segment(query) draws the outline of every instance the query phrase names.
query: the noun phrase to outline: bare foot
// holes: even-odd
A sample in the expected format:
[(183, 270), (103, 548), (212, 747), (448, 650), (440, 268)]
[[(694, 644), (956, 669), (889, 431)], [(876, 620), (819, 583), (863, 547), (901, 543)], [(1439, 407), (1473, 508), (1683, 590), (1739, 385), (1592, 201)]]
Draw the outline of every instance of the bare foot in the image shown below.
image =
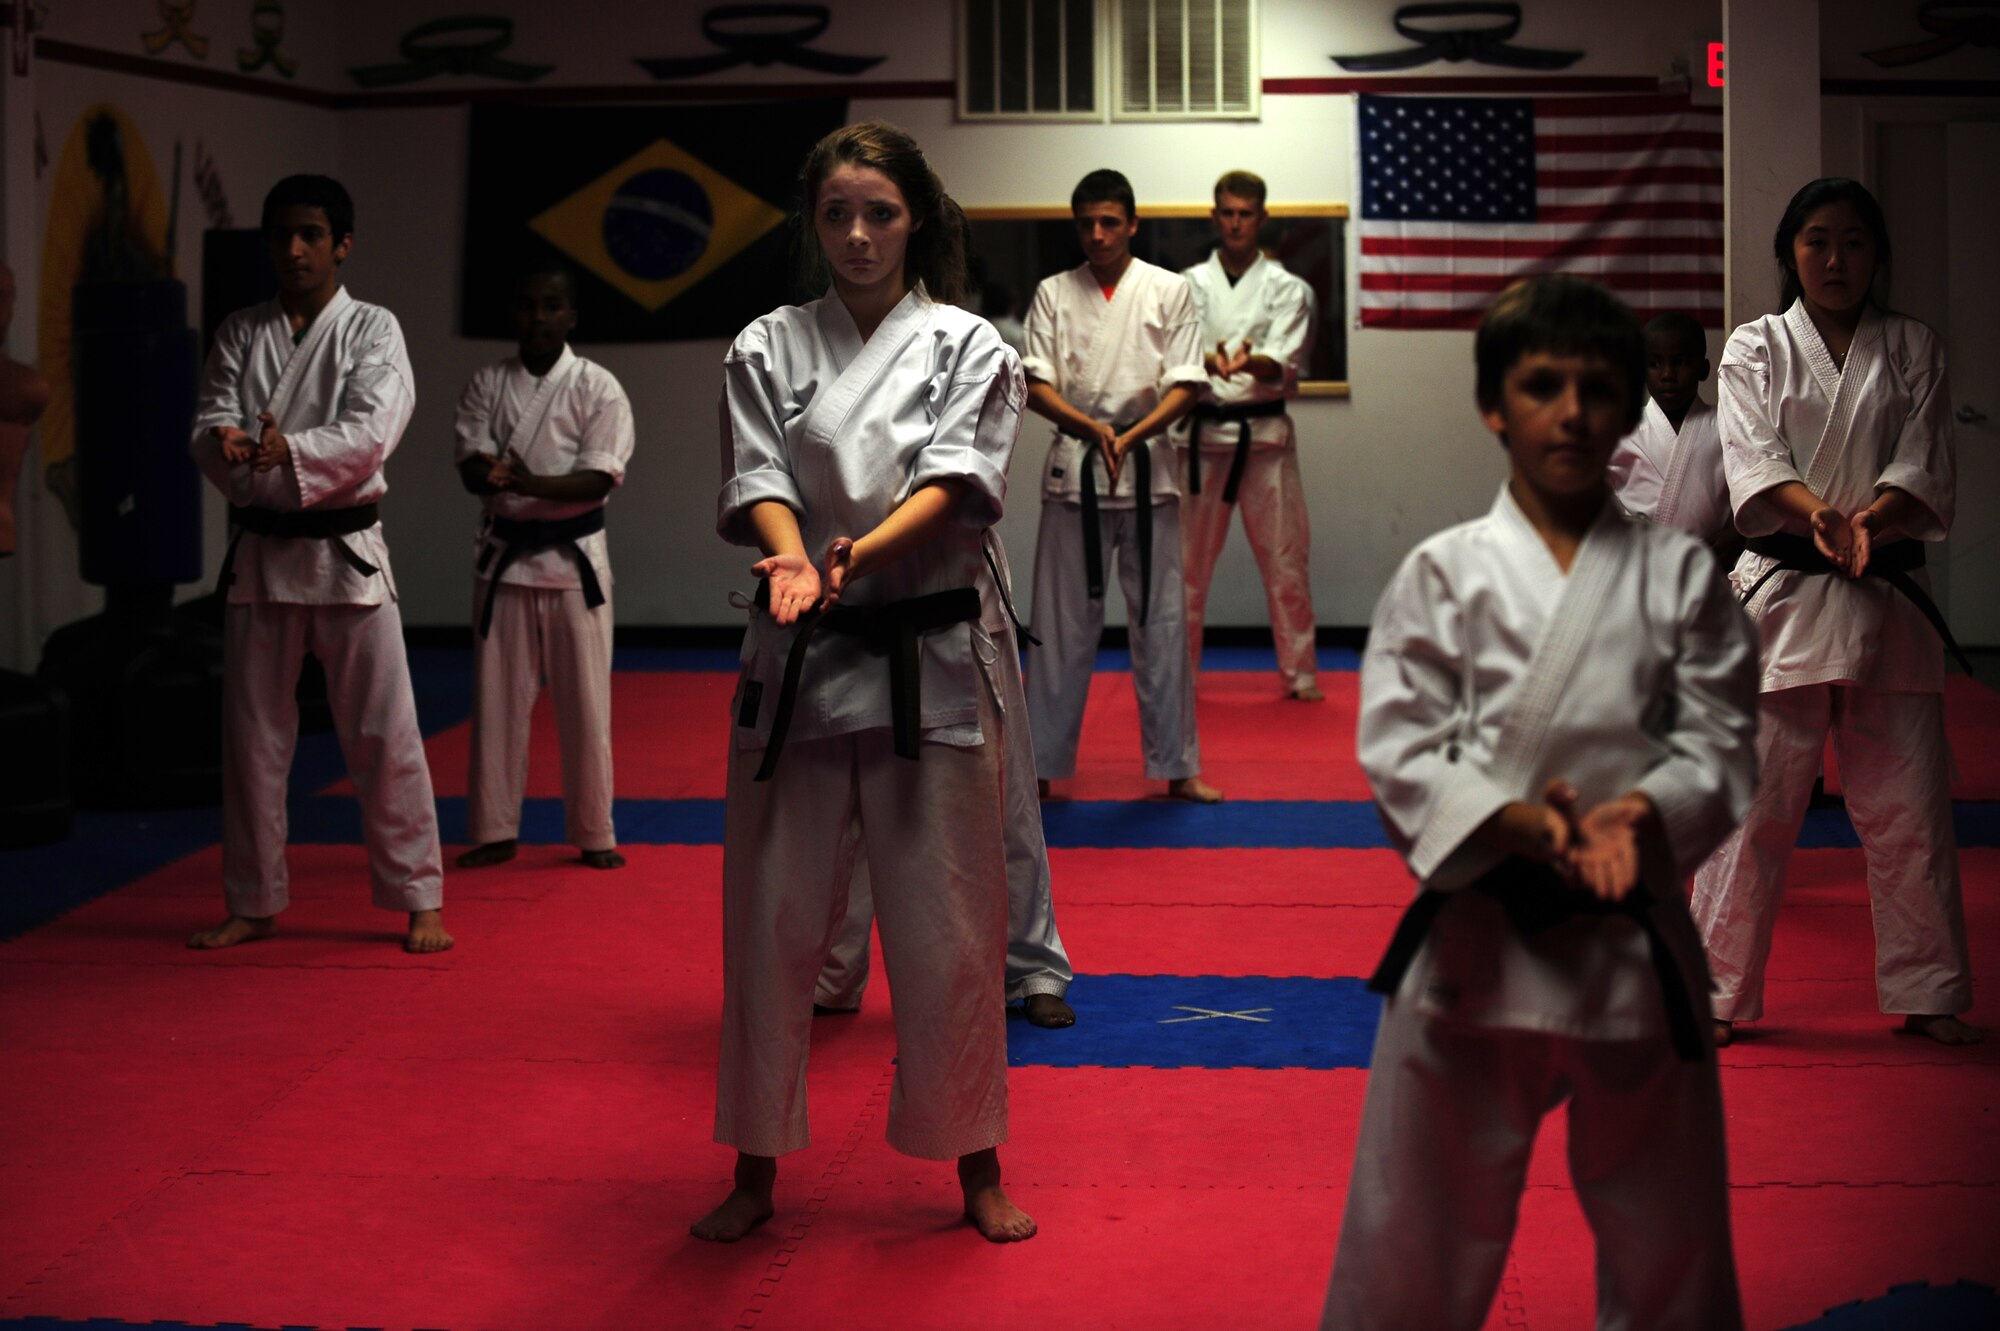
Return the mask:
[(1038, 797), (1046, 802), (1051, 796), (1052, 782), (1047, 779), (1039, 779), (1037, 783)]
[(601, 850), (586, 850), (581, 853), (582, 862), (593, 869), (606, 870), (621, 868), (626, 865), (626, 860), (616, 848)]
[(1036, 993), (1028, 996), (1024, 1003), (1026, 1018), (1031, 1025), (1052, 1029), (1066, 1028), (1075, 1024), (1075, 1013), (1061, 996), (1048, 993)]
[(734, 1172), (734, 1186), (722, 1204), (690, 1226), (690, 1235), (705, 1241), (729, 1243), (738, 1240), (774, 1215), (773, 1194), (776, 1171), (776, 1158), (739, 1153)]
[(1206, 783), (1198, 775), (1169, 781), (1167, 793), (1169, 797), (1200, 804), (1215, 804), (1223, 801), (1224, 797), (1220, 790)]
[(270, 917), (253, 918), (231, 914), (224, 923), (213, 928), (197, 932), (188, 939), (187, 946), (194, 949), (209, 950), (231, 947), (243, 943), (267, 939), (275, 934), (275, 919)]
[(1001, 1172), (995, 1148), (988, 1149), (961, 1157), (958, 1162), (958, 1172), (964, 1195), (965, 1215), (987, 1240), (997, 1243), (1017, 1242), (1031, 1238), (1037, 1233), (1036, 1223), (1009, 1200), (1001, 1188)]
[(416, 953), (437, 953), (451, 949), (456, 941), (442, 927), (440, 910), (411, 911), (409, 918), (409, 930), (403, 944), (405, 952)]
[(1902, 1030), (1908, 1033), (1922, 1036), (1948, 1046), (1970, 1045), (1982, 1041), (1985, 1033), (1983, 1029), (1972, 1026), (1949, 1014), (1909, 1014)]
[(1713, 1042), (1716, 1048), (1722, 1048), (1730, 1046), (1733, 1042), (1733, 1022), (1716, 1018), (1713, 1022)]
[(1306, 702), (1325, 702), (1325, 696), (1315, 683), (1305, 682), (1293, 687), (1288, 693), (1288, 698), (1295, 701)]
[(456, 866), (465, 869), (473, 869), (487, 867), (512, 860), (517, 855), (517, 839), (508, 839), (484, 844), (462, 853), (456, 860)]

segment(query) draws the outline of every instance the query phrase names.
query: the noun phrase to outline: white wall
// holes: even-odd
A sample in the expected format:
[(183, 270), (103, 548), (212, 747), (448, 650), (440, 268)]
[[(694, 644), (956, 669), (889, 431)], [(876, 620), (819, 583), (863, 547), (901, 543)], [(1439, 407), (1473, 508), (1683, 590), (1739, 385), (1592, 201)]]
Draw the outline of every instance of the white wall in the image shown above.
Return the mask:
[[(345, 113), (341, 169), (363, 215), (351, 282), (357, 295), (390, 303), (404, 320), (421, 384), (417, 417), (390, 474), (392, 492), (385, 508), (409, 621), (460, 622), (468, 610), (467, 543), (474, 507), (444, 463), (455, 390), (474, 366), (508, 347), (467, 342), (453, 334), (467, 113), (454, 108)], [(1423, 535), (1484, 510), (1505, 470), (1500, 453), (1471, 408), (1471, 334), (1353, 330), (1348, 337), (1352, 399), (1303, 401), (1296, 406), (1314, 531), (1314, 591), (1320, 623), (1364, 625), (1379, 589), (1409, 546)], [(1351, 96), (1266, 96), (1259, 123), (1032, 125), (960, 124), (945, 99), (855, 101), (852, 116), (892, 119), (916, 135), (953, 193), (964, 205), (1061, 204), (1079, 175), (1111, 165), (1131, 176), (1142, 205), (1203, 202), (1221, 170), (1244, 166), (1268, 177), (1277, 201), (1357, 203)], [(751, 554), (722, 545), (712, 534), (716, 461), (711, 412), (723, 342), (585, 347), (627, 384), (641, 429), (640, 448), (610, 519), (621, 623), (731, 623), (725, 592), (747, 585)], [(1658, 76), (1695, 45), (1720, 35), (1719, 1), (1677, 9), (1539, 0), (1521, 41), (1586, 49), (1573, 74)], [(565, 24), (523, 18), (517, 47), (523, 58), (557, 59), (582, 82), (635, 82), (627, 56), (701, 51), (691, 18), (638, 17), (622, 6), (578, 2), (565, 7)], [(1385, 1), (1331, 7), (1320, 0), (1265, 0), (1262, 38), (1265, 77), (1336, 77), (1330, 54), (1396, 47)], [(951, 6), (839, 4), (823, 48), (892, 56), (867, 79), (950, 80), (953, 72)], [(1002, 530), (1018, 569), (1024, 611), (1039, 503), (1033, 485), (1048, 432), (1031, 419), (1014, 464), (1015, 494)], [(1208, 622), (1218, 625), (1265, 623), (1262, 593), (1246, 546), (1235, 539), (1219, 570)], [(587, 16), (615, 8), (626, 16), (612, 59), (584, 36), (604, 29)], [(712, 77), (727, 82), (789, 77), (743, 67)], [(1501, 70), (1436, 64), (1420, 72), (1452, 76)], [(396, 8), (394, 31), (429, 10)]]
[[(356, 296), (390, 305), (404, 321), (418, 378), (418, 415), (390, 469), (386, 515), (408, 622), (463, 624), (469, 609), (468, 545), (474, 510), (447, 463), (451, 406), (467, 373), (508, 347), (455, 334), (468, 115), (462, 107), (325, 111), (43, 63), (35, 88), (53, 150), (84, 100), (108, 95), (143, 120), (163, 171), (173, 138), (202, 136), (225, 174), (239, 218), (251, 216), (267, 181), (290, 170), (333, 169), (358, 199), (357, 249), (347, 275)], [(1296, 406), (1315, 536), (1314, 590), (1322, 624), (1364, 624), (1380, 585), (1415, 539), (1484, 509), (1503, 472), (1502, 457), (1472, 412), (1470, 334), (1352, 330), (1348, 338), (1352, 399), (1305, 401)], [(1351, 96), (1267, 95), (1257, 124), (960, 125), (945, 99), (856, 101), (852, 114), (892, 119), (913, 130), (964, 204), (1060, 203), (1079, 174), (1105, 164), (1128, 172), (1144, 205), (1202, 202), (1219, 171), (1242, 165), (1268, 176), (1277, 201), (1357, 203)], [(726, 591), (746, 584), (749, 557), (714, 538), (715, 443), (711, 421), (722, 342), (586, 347), (627, 383), (641, 428), (640, 448), (611, 520), (620, 622), (628, 624), (729, 624)], [(480, 10), (519, 13), (511, 58), (558, 64), (549, 83), (644, 84), (632, 56), (702, 53), (698, 3), (635, 6), (612, 0), (572, 0), (560, 6), (493, 0)], [(1720, 0), (1675, 6), (1590, 0), (1532, 0), (1521, 43), (1585, 49), (1572, 74), (1655, 77), (1721, 35)], [(286, 6), (304, 83), (344, 90), (346, 66), (393, 59), (398, 35), (424, 19), (465, 11), (455, 0), (295, 0)], [(1330, 54), (1393, 49), (1392, 0), (1263, 0), (1264, 77), (1339, 77)], [(951, 5), (833, 0), (834, 23), (818, 44), (828, 50), (889, 56), (866, 80), (951, 80), (954, 67)], [(1819, 37), (1826, 60), (1914, 34), (1869, 5), (1826, 0)], [(63, 38), (128, 51), (151, 7), (60, 2)], [(1261, 624), (1264, 609), (1253, 565), (1238, 539), (1220, 569), (1210, 623)], [(1023, 574), (1031, 559), (1038, 500), (1023, 484), (1002, 528)], [(249, 0), (223, 0), (200, 7), (217, 42), (235, 43)], [(73, 550), (58, 540), (35, 551), (38, 582), (73, 584)], [(1830, 99), (1822, 111), (1828, 161), (1860, 152)], [(1016, 480), (1033, 477), (1046, 435), (1031, 424), (1016, 459)], [(744, 66), (712, 77), (726, 83), (822, 76)], [(1493, 67), (1434, 64), (1419, 76), (1506, 76)], [(20, 615), (20, 592), (0, 573), (0, 624)], [(196, 228), (183, 216), (184, 270), (190, 272)], [(211, 568), (219, 557), (219, 505), (212, 508)], [(36, 610), (54, 610), (64, 596), (44, 591)], [(71, 599), (94, 609), (94, 594), (75, 587)], [(413, 88), (432, 93), (455, 82), (438, 78)], [(61, 620), (39, 613), (41, 632)]]

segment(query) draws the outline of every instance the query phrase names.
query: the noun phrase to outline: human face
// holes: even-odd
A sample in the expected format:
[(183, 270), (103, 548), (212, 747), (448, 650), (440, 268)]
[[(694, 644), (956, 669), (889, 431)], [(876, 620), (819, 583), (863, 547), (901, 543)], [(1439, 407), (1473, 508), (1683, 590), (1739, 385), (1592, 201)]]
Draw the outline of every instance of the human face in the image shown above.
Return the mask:
[(895, 291), (899, 298), (904, 286), (904, 261), (910, 236), (917, 229), (900, 188), (880, 170), (851, 163), (840, 163), (823, 179), (815, 205), (814, 221), (817, 239), (832, 269), (836, 289), (846, 298)]
[(1269, 216), (1262, 205), (1246, 197), (1225, 193), (1218, 196), (1211, 213), (1217, 229), (1220, 244), (1225, 254), (1233, 259), (1247, 260), (1255, 256), (1259, 234)]
[(1610, 454), (1625, 431), (1626, 385), (1618, 371), (1602, 357), (1530, 352), (1520, 357), (1504, 376), (1499, 402), (1482, 410), (1482, 418), (1508, 449), (1515, 479), (1547, 499), (1575, 498), (1603, 488)]
[(514, 307), (514, 318), (521, 357), (532, 362), (558, 357), (576, 323), (576, 313), (567, 281), (558, 274), (528, 276), (520, 283)]
[(1101, 271), (1121, 270), (1130, 256), (1130, 243), (1138, 228), (1138, 219), (1127, 214), (1122, 204), (1116, 201), (1082, 204), (1074, 210), (1073, 218), (1080, 244), (1090, 265)]
[(305, 296), (331, 289), (337, 282), (337, 267), (351, 251), (352, 236), (335, 239), (325, 209), (316, 206), (296, 205), (278, 209), (263, 234), (283, 294)]
[(1695, 398), (1698, 385), (1707, 378), (1709, 366), (1703, 346), (1669, 332), (1647, 333), (1645, 340), (1647, 389), (1652, 398), (1668, 416), (1678, 418), (1687, 410)]
[(1821, 207), (1810, 213), (1792, 243), (1793, 259), (1806, 299), (1812, 304), (1828, 312), (1843, 312), (1857, 307), (1868, 295), (1877, 264), (1876, 238), (1850, 203), (1840, 202)]

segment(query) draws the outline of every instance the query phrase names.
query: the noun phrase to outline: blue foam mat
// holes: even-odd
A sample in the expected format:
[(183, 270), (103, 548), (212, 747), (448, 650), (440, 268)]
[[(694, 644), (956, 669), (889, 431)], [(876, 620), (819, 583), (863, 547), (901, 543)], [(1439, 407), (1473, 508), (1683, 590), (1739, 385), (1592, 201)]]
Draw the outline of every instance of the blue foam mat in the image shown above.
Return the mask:
[(1243, 977), (1109, 974), (1076, 976), (1067, 995), (1085, 1016), (1074, 1027), (1052, 1030), (1035, 1027), (1017, 1014), (1008, 1024), (1010, 1067), (1102, 1067), (1323, 1069), (1367, 1067), (1371, 1054), (1382, 1001), (1359, 978)]
[[(1163, 799), (1128, 801), (1064, 801), (1043, 805), (1046, 843), (1057, 848), (1238, 849), (1372, 849), (1390, 846), (1372, 802), (1234, 800), (1211, 806)], [(721, 844), (724, 801), (717, 799), (644, 800), (619, 798), (613, 805), (620, 844)], [(296, 797), (291, 803), (291, 840), (297, 844), (360, 844), (359, 806), (351, 796)], [(1960, 847), (2000, 846), (2000, 802), (1960, 802), (1953, 809)], [(1796, 844), (1805, 849), (1858, 847), (1860, 843), (1843, 809), (1812, 810)], [(520, 839), (527, 844), (563, 844), (561, 800), (543, 796), (524, 800)], [(442, 839), (449, 843), (466, 841), (466, 800), (461, 796), (437, 799)]]

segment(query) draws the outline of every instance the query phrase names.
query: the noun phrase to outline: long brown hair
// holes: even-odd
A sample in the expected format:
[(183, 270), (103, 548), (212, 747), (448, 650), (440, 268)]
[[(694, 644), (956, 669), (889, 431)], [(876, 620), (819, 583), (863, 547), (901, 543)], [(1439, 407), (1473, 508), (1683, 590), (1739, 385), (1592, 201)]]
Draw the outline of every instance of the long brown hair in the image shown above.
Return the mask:
[(913, 138), (900, 128), (876, 120), (846, 126), (823, 137), (808, 154), (799, 174), (799, 197), (793, 214), (794, 246), (802, 286), (808, 295), (820, 295), (828, 280), (829, 265), (818, 241), (814, 218), (818, 193), (828, 175), (839, 165), (850, 164), (879, 171), (896, 185), (911, 213), (913, 227), (904, 256), (904, 278), (912, 287), (921, 282), (932, 301), (957, 305), (969, 291), (967, 271), (967, 223), (960, 206), (948, 195)]

